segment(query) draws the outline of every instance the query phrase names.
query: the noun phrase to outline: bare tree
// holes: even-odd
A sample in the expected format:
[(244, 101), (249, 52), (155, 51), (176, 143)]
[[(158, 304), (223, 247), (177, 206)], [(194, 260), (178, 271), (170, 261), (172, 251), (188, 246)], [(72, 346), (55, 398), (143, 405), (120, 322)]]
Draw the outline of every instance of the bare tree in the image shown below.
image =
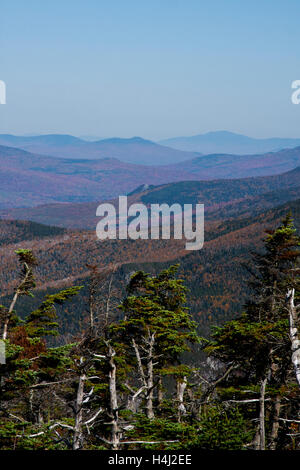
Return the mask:
[(146, 416), (150, 419), (155, 418), (153, 402), (154, 398), (154, 390), (160, 381), (154, 382), (154, 367), (157, 363), (154, 362), (157, 357), (154, 354), (154, 349), (156, 337), (155, 332), (151, 333), (149, 328), (147, 328), (147, 332), (145, 336), (142, 337), (139, 346), (133, 338), (132, 343), (136, 358), (138, 367), (139, 379), (142, 385), (142, 386), (138, 393), (135, 397), (137, 397), (140, 393), (144, 394), (146, 402)]
[(187, 378), (185, 375), (182, 379), (178, 379), (177, 382), (177, 404), (178, 422), (182, 422), (181, 421), (182, 416), (186, 415), (187, 411), (184, 402), (184, 395), (187, 385)]
[(289, 315), (290, 335), (292, 355), (292, 361), (294, 368), (296, 379), (300, 388), (300, 343), (298, 329), (298, 313), (300, 305), (295, 306), (295, 289), (293, 288), (288, 291), (287, 295)]

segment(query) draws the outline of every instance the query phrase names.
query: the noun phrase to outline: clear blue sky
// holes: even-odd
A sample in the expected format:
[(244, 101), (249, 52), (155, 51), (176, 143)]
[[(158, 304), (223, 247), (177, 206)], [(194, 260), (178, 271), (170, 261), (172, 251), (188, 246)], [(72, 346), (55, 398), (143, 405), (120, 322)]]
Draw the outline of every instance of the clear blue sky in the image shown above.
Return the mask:
[(0, 79), (7, 83), (7, 105), (0, 105), (0, 133), (9, 132), (18, 134), (41, 133), (70, 133), (75, 135), (116, 136), (128, 137), (138, 135), (146, 138), (157, 139), (224, 129), (259, 137), (283, 136), (300, 137), (300, 107), (291, 103), (291, 82), (300, 78), (300, 0), (50, 0), (2, 0), (0, 15)]

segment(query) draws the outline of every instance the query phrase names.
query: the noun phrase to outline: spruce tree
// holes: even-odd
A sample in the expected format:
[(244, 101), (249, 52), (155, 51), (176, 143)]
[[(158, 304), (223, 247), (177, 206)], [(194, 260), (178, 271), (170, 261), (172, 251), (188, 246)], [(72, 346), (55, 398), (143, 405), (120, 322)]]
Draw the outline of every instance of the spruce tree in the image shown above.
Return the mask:
[[(264, 449), (269, 448), (274, 449), (287, 444), (280, 441), (280, 423), (286, 419), (295, 418), (294, 414), (299, 412), (299, 390), (295, 392), (295, 377), (292, 369), (291, 352), (291, 341), (289, 333), (289, 323), (287, 303), (287, 291), (294, 288), (299, 296), (299, 274), (298, 263), (300, 255), (299, 248), (300, 243), (290, 214), (288, 214), (277, 229), (267, 232), (264, 253), (253, 255), (254, 265), (250, 285), (253, 289), (253, 295), (245, 307), (244, 311), (240, 317), (214, 329), (211, 341), (206, 345), (205, 350), (209, 355), (219, 359), (224, 363), (234, 364), (231, 380), (232, 390), (234, 400), (243, 403), (242, 399), (249, 399), (252, 407), (252, 402), (258, 404), (259, 425), (253, 441), (254, 448)], [(287, 400), (288, 404), (283, 411), (282, 400)], [(260, 397), (253, 400), (253, 393), (257, 393)], [(247, 397), (246, 390), (251, 394)]]
[(117, 328), (123, 335), (123, 340), (126, 345), (128, 353), (128, 360), (135, 362), (140, 387), (144, 389), (144, 393), (146, 405), (146, 414), (149, 419), (153, 419), (155, 415), (154, 392), (157, 391), (157, 398), (161, 405), (162, 395), (162, 376), (172, 375), (177, 380), (177, 402), (178, 414), (185, 412), (183, 400), (183, 395), (191, 368), (181, 363), (181, 356), (183, 352), (190, 350), (191, 343), (198, 342), (195, 322), (191, 318), (186, 305), (186, 290), (182, 279), (175, 278), (179, 265), (174, 265), (155, 276), (139, 271), (133, 275), (128, 286), (127, 294), (120, 307), (125, 315), (124, 319), (120, 322)]

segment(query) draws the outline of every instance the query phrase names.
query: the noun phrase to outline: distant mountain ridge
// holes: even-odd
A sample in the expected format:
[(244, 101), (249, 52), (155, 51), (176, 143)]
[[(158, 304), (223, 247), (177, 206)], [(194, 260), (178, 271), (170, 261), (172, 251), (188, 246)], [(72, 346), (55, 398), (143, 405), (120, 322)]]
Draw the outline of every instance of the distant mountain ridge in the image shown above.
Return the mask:
[(180, 163), (203, 156), (212, 155), (221, 155), (242, 156), (275, 152), (300, 146), (300, 139), (284, 138), (256, 139), (243, 135), (225, 131), (219, 131), (190, 137), (179, 137), (172, 139), (167, 139), (157, 143), (140, 137), (124, 138), (115, 137), (92, 141), (65, 134), (54, 134), (31, 136), (19, 136), (8, 134), (0, 134), (0, 145), (22, 149), (37, 154), (62, 158), (87, 160), (109, 158), (116, 158), (125, 163), (160, 166)]
[(158, 143), (178, 150), (196, 152), (200, 152), (204, 154), (224, 153), (241, 154), (254, 154), (269, 152), (275, 152), (287, 148), (291, 148), (300, 146), (300, 138), (276, 138), (258, 139), (249, 137), (244, 135), (226, 131), (217, 131), (186, 137), (177, 137), (163, 140)]
[(165, 165), (179, 162), (199, 156), (199, 153), (181, 151), (163, 146), (151, 141), (137, 137), (126, 139), (116, 137), (97, 141), (88, 141), (69, 135), (54, 134), (35, 136), (17, 136), (3, 133), (0, 137), (0, 145), (18, 148), (32, 153), (60, 158), (88, 160), (92, 159), (115, 158), (123, 162), (134, 164), (147, 165)]
[(237, 178), (263, 176), (282, 173), (297, 167), (300, 163), (300, 147), (290, 149), (286, 149), (276, 152), (269, 152), (262, 154), (249, 154), (245, 155), (225, 154), (212, 154), (200, 156), (188, 161), (176, 163), (175, 167), (191, 174), (200, 175), (204, 179), (211, 179), (214, 175), (218, 178)]

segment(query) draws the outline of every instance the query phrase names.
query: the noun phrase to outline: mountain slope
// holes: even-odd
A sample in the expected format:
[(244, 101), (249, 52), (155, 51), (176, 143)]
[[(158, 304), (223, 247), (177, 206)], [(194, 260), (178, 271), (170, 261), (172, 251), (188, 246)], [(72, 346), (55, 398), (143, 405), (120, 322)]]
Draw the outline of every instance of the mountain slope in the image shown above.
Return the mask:
[[(170, 205), (174, 203), (187, 204), (205, 203), (205, 218), (214, 220), (253, 215), (261, 211), (300, 197), (300, 166), (292, 171), (277, 175), (266, 177), (249, 178), (225, 180), (199, 181), (183, 181), (152, 187), (144, 191), (144, 187), (141, 187), (142, 192), (132, 191), (132, 195), (128, 199), (128, 205), (134, 202), (141, 202), (147, 205), (166, 203)], [(70, 228), (90, 229), (94, 230), (99, 219), (95, 215), (99, 202), (90, 202), (88, 203), (60, 204), (43, 205), (32, 208), (13, 208), (0, 211), (0, 217), (7, 219), (19, 219), (30, 220), (40, 223)], [(119, 200), (111, 200), (117, 207)]]
[(29, 240), (44, 239), (42, 238), (51, 237), (67, 234), (68, 232), (67, 230), (53, 226), (48, 226), (29, 221), (15, 220), (3, 221), (5, 220), (0, 220), (0, 246), (4, 245), (13, 244)]
[(221, 207), (249, 198), (257, 197), (265, 193), (280, 191), (284, 194), (284, 190), (294, 188), (296, 192), (299, 190), (300, 178), (300, 166), (292, 170), (283, 174), (264, 177), (252, 177), (248, 178), (204, 181), (184, 181), (156, 187), (151, 189), (141, 196), (141, 200), (146, 204), (151, 203), (166, 203), (171, 204), (178, 202), (182, 204), (187, 203), (204, 203), (209, 208), (213, 208), (217, 205)]

